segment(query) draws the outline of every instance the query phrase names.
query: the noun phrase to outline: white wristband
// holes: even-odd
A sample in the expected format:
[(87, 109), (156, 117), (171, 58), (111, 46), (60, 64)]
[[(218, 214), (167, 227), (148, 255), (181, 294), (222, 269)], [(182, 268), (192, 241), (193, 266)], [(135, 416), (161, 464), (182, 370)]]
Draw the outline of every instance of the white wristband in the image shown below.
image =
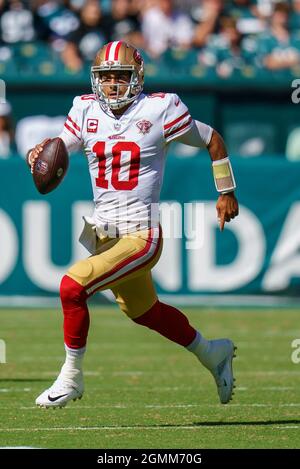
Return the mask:
[(236, 187), (236, 185), (229, 157), (227, 157), (220, 160), (213, 161), (212, 165), (213, 169), (213, 173), (216, 190), (221, 193), (224, 194), (234, 191)]

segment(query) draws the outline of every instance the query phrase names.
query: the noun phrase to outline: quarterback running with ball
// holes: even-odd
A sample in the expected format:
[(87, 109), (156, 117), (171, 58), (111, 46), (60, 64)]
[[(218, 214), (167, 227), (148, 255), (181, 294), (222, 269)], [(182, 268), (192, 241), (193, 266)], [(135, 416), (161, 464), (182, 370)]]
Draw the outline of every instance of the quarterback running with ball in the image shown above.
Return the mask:
[[(226, 223), (238, 215), (238, 203), (234, 195), (235, 183), (233, 173), (223, 140), (219, 134), (209, 126), (192, 118), (188, 109), (175, 93), (156, 93), (147, 95), (143, 93), (144, 75), (143, 59), (137, 49), (124, 42), (116, 41), (104, 45), (97, 54), (91, 72), (93, 94), (76, 96), (60, 136), (69, 151), (83, 147), (87, 159), (93, 190), (95, 207), (93, 217), (85, 217), (85, 226), (80, 239), (90, 252), (91, 256), (72, 265), (61, 281), (60, 294), (64, 318), (64, 338), (66, 359), (54, 384), (37, 397), (36, 404), (41, 407), (63, 407), (70, 401), (82, 397), (84, 390), (82, 365), (85, 352), (89, 326), (88, 298), (96, 292), (107, 289), (112, 291), (121, 310), (136, 323), (149, 328), (190, 351), (211, 372), (216, 384), (220, 402), (226, 404), (231, 400), (234, 386), (232, 363), (235, 347), (230, 339), (206, 340), (199, 331), (192, 327), (184, 314), (176, 308), (163, 303), (158, 299), (151, 275), (151, 269), (158, 261), (162, 248), (162, 234), (159, 222), (158, 204), (167, 150), (170, 142), (175, 140), (191, 146), (208, 149), (212, 162), (214, 180), (219, 196), (216, 207), (221, 231)], [(36, 161), (45, 144), (45, 140), (28, 153), (28, 161), (32, 172)]]

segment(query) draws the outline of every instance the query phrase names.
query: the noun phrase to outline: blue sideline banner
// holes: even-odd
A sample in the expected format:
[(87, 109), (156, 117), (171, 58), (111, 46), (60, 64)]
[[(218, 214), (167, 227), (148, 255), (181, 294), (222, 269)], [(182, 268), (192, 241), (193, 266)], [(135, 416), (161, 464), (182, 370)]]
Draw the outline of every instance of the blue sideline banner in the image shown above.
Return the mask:
[[(154, 270), (154, 277), (159, 293), (190, 299), (208, 294), (281, 295), (298, 296), (300, 281), (300, 163), (291, 163), (279, 158), (262, 158), (244, 159), (233, 156), (232, 161), (238, 186), (237, 194), (240, 204), (240, 216), (227, 225), (223, 233), (219, 232), (215, 206), (217, 198), (208, 154), (202, 153), (194, 157), (177, 157), (170, 152), (168, 156), (160, 207), (162, 224), (165, 235), (163, 255)], [(83, 226), (82, 215), (90, 215), (93, 209), (91, 184), (85, 157), (76, 155), (71, 158), (69, 171), (63, 183), (52, 193), (45, 196), (40, 195), (34, 187), (31, 175), (24, 161), (18, 157), (0, 161), (1, 178), (0, 193), (0, 295), (57, 296), (61, 277), (73, 262), (89, 254), (77, 241)]]

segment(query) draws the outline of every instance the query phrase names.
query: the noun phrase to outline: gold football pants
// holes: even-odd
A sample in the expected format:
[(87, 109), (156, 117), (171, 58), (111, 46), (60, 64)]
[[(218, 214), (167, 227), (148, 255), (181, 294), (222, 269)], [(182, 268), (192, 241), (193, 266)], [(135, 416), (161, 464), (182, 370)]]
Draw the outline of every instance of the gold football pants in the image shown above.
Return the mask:
[(118, 238), (113, 238), (105, 237), (98, 240), (97, 253), (84, 260), (79, 261), (72, 266), (66, 274), (83, 287), (89, 297), (97, 291), (111, 289), (121, 310), (133, 319), (141, 315), (150, 309), (154, 305), (157, 300), (157, 296), (151, 274), (151, 270), (159, 259), (162, 249), (162, 235), (160, 227), (155, 227), (148, 230), (133, 232)]

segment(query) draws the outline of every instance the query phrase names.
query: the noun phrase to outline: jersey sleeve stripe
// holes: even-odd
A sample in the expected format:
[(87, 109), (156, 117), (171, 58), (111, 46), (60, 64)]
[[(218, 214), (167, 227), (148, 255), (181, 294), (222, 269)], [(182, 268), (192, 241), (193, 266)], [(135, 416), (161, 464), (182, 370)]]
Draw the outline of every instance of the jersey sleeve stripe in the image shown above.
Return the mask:
[(81, 100), (96, 100), (95, 95), (93, 94), (88, 94), (84, 95), (81, 95)]
[(76, 130), (80, 131), (81, 130), (79, 126), (73, 121), (69, 115), (68, 114), (67, 118)]
[(66, 129), (74, 135), (76, 136), (76, 137), (79, 141), (81, 140), (77, 135), (73, 129), (66, 123), (65, 122), (64, 126)]
[(186, 111), (185, 113), (180, 116), (176, 119), (169, 123), (165, 125), (164, 126), (164, 130), (167, 130), (168, 129), (180, 121), (185, 118), (185, 117), (190, 115), (189, 112), (190, 111)]
[(192, 117), (190, 117), (187, 122), (183, 125), (175, 129), (168, 133), (165, 133), (165, 138), (169, 138), (169, 137), (181, 132), (183, 130), (190, 125), (193, 120)]

